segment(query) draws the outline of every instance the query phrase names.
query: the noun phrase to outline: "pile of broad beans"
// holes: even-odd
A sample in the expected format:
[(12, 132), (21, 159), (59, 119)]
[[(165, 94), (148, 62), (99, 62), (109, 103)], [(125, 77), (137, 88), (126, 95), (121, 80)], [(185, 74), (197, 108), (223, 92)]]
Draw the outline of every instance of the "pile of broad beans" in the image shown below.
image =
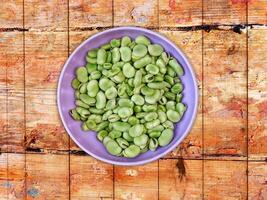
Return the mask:
[(86, 57), (87, 65), (76, 68), (76, 76), (72, 81), (72, 87), (75, 89), (76, 107), (69, 112), (74, 120), (82, 121), (82, 129), (85, 131), (92, 130), (97, 132), (97, 138), (102, 142), (109, 153), (113, 155), (132, 158), (149, 150), (154, 151), (160, 146), (165, 146), (169, 144), (173, 138), (174, 123), (178, 122), (182, 117), (187, 107), (181, 102), (182, 98), (183, 85), (178, 77), (184, 74), (183, 70), (176, 59), (165, 53), (163, 47), (158, 44), (152, 44), (147, 37), (140, 35), (133, 40), (129, 37), (125, 36), (119, 39), (114, 39), (98, 48), (90, 50)]

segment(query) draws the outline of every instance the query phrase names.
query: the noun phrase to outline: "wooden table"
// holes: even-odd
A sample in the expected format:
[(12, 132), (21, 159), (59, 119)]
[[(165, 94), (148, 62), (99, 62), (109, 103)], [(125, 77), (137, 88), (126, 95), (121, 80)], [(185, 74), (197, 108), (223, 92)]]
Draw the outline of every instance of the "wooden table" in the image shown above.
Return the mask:
[[(59, 200), (75, 199), (79, 200), (110, 199), (154, 200), (205, 199), (216, 200), (223, 199), (228, 200), (243, 199), (260, 200), (267, 199), (267, 17), (267, 0), (261, 0), (182, 0), (58, 0), (42, 1), (32, 0), (0, 0), (0, 157), (0, 200), (26, 199)], [(169, 38), (186, 53), (194, 68), (198, 79), (200, 94), (199, 110), (196, 122), (192, 131), (180, 146), (173, 152), (159, 160), (144, 166), (132, 167), (119, 167), (100, 162), (82, 152), (69, 138), (60, 121), (56, 103), (56, 89), (60, 71), (69, 54), (84, 40), (95, 33), (112, 27), (126, 25), (146, 27), (159, 32)]]

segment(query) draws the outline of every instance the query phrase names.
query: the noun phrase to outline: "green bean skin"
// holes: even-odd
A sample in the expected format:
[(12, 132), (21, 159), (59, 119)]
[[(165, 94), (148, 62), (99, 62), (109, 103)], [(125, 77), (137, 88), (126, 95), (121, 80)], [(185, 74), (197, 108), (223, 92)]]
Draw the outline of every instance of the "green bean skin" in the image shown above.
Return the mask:
[(74, 89), (75, 107), (68, 112), (74, 121), (80, 121), (80, 126), (83, 131), (87, 131), (91, 130), (96, 132), (96, 138), (103, 143), (107, 152), (114, 156), (124, 157), (130, 159), (135, 157), (148, 151), (156, 151), (159, 147), (163, 147), (167, 145), (172, 141), (174, 133), (175, 123), (179, 122), (186, 113), (187, 107), (183, 102), (183, 92), (184, 88), (182, 76), (185, 74), (184, 70), (177, 60), (164, 50), (163, 46), (151, 42), (147, 36), (140, 35), (135, 38), (131, 38), (126, 35), (120, 38), (115, 38), (100, 46), (98, 48), (90, 49), (85, 56), (86, 64), (75, 69), (75, 76), (70, 82), (71, 87)]

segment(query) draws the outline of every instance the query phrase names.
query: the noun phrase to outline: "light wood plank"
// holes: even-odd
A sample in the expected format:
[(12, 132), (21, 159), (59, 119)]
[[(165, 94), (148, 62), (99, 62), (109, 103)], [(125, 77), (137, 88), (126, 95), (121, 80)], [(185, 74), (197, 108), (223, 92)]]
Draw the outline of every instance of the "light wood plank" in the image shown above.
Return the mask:
[(207, 200), (243, 200), (247, 199), (247, 179), (246, 170), (247, 164), (243, 161), (209, 161), (205, 160), (204, 163), (204, 199)]
[(177, 199), (192, 200), (198, 200), (202, 199), (203, 194), (202, 187), (202, 161), (200, 160), (167, 159), (165, 160), (159, 160), (159, 200), (173, 200)]
[(150, 163), (143, 166), (129, 167), (115, 166), (115, 199), (118, 200), (138, 199), (147, 200), (157, 200), (158, 198), (158, 162), (156, 161), (157, 162)]
[(69, 199), (69, 172), (68, 165), (69, 159), (68, 155), (62, 155), (40, 154), (27, 154), (26, 159), (26, 168), (27, 176), (26, 180), (27, 190), (27, 200), (60, 199)]
[(117, 26), (130, 26), (128, 25), (135, 26), (154, 27), (158, 27), (158, 1), (156, 0), (152, 0), (148, 1), (144, 0), (126, 1), (122, 0), (115, 0), (114, 3), (114, 25)]
[(248, 0), (248, 23), (251, 24), (267, 24), (267, 1), (265, 0), (257, 0), (251, 1), (253, 0)]
[(267, 196), (267, 189), (266, 185), (267, 181), (267, 163), (265, 162), (249, 162), (248, 165), (248, 173), (249, 171), (248, 178), (248, 184), (249, 195), (248, 199), (251, 200), (264, 200)]
[(249, 29), (248, 52), (248, 64), (249, 68), (248, 81), (248, 87), (249, 91), (248, 96), (249, 98), (248, 117), (249, 127), (248, 125), (249, 137), (249, 159), (255, 160), (265, 160), (267, 157), (267, 93), (267, 33), (267, 29)]
[[(68, 22), (68, 14), (67, 16), (68, 8), (68, 1), (66, 0), (52, 0), (48, 1), (30, 0), (25, 0), (24, 2), (25, 18), (25, 28), (29, 29), (32, 31), (38, 30), (45, 31), (67, 31)], [(67, 43), (66, 41), (65, 39), (65, 43)]]
[(0, 3), (1, 7), (0, 20), (0, 28), (23, 28), (23, 0), (11, 0), (7, 1), (5, 0), (1, 0)]
[(202, 25), (202, 1), (196, 0), (187, 1), (171, 0), (160, 0), (159, 3), (159, 23), (160, 27), (176, 27), (195, 26)]
[(75, 200), (102, 199), (112, 199), (113, 195), (113, 166), (109, 164), (104, 163), (93, 158), (88, 156), (71, 155), (70, 160), (70, 173), (71, 183), (70, 187), (71, 199)]
[(246, 125), (247, 115), (247, 96), (246, 73), (246, 33), (239, 34), (229, 30), (223, 30), (219, 31), (216, 30), (204, 33), (204, 51), (204, 81), (204, 100), (203, 104), (204, 108), (204, 151), (206, 158), (227, 159), (241, 159), (245, 160), (247, 155), (247, 129)]
[(70, 0), (69, 3), (69, 24), (71, 29), (89, 27), (103, 27), (112, 26), (112, 0)]
[(207, 24), (209, 25), (211, 24), (222, 25), (246, 24), (246, 6), (247, 0), (215, 0), (217, 1), (211, 0), (207, 0), (203, 1), (203, 24)]
[(202, 35), (201, 31), (164, 31), (160, 30), (160, 33), (164, 34), (167, 37), (177, 45), (185, 54), (191, 63), (196, 75), (198, 81), (199, 95), (199, 100), (198, 113), (197, 118), (191, 131), (184, 141), (172, 152), (166, 157), (175, 157), (182, 156), (186, 158), (200, 158), (202, 153), (202, 47), (201, 49), (202, 43)]
[(30, 32), (25, 34), (25, 58), (26, 64), (25, 68), (26, 76), (25, 82), (26, 88), (26, 122), (27, 148), (46, 149), (68, 150), (68, 137), (61, 123), (58, 113), (56, 102), (56, 92), (57, 84), (61, 69), (65, 62), (68, 54), (67, 39), (67, 32)]
[(0, 200), (7, 200), (8, 198), (8, 189), (9, 185), (7, 177), (7, 153), (3, 153), (1, 154), (0, 155)]

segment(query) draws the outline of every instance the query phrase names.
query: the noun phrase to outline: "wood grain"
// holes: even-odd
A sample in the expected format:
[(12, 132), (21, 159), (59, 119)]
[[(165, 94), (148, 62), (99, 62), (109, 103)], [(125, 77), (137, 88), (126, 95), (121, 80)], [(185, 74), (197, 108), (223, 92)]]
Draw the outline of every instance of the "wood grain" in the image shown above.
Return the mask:
[(129, 167), (115, 166), (115, 172), (114, 170), (115, 180), (115, 199), (118, 200), (140, 199), (145, 200), (158, 200), (158, 161), (150, 163), (143, 166)]
[(115, 0), (114, 3), (114, 25), (117, 26), (129, 26), (129, 25), (149, 27), (158, 27), (158, 1), (156, 0), (151, 0), (149, 1), (143, 0), (127, 1), (121, 0)]
[(69, 199), (69, 169), (68, 167), (69, 159), (68, 155), (62, 155), (40, 154), (27, 154), (26, 159), (26, 165), (27, 175), (26, 179), (27, 191), (27, 200), (59, 199)]
[(0, 2), (1, 6), (0, 19), (0, 28), (23, 28), (23, 0), (8, 0), (10, 1), (1, 0)]
[(1, 111), (5, 112), (1, 116), (1, 121), (3, 125), (4, 130), (0, 132), (1, 144), (2, 144), (0, 148), (13, 152), (24, 152), (24, 136), (25, 132), (24, 121), (24, 85), (23, 44), (23, 34), (20, 32), (9, 32), (5, 33), (1, 33), (0, 48), (1, 83), (0, 88), (2, 94), (1, 97)]
[(266, 185), (267, 181), (267, 163), (265, 162), (249, 162), (248, 169), (248, 183), (249, 195), (248, 199), (251, 200), (264, 200), (267, 196), (267, 189)]
[(203, 3), (203, 24), (213, 24), (226, 25), (241, 24), (245, 24), (246, 22), (246, 4), (251, 0), (215, 0), (217, 1), (211, 0), (204, 0)]
[(204, 153), (207, 158), (230, 159), (246, 159), (247, 151), (247, 127), (246, 123), (247, 117), (247, 96), (246, 73), (246, 34), (244, 33), (239, 34), (229, 30), (223, 30), (219, 31), (216, 30), (204, 33), (204, 45), (203, 49), (204, 57), (204, 82), (204, 100), (203, 104), (204, 108)]
[(25, 21), (25, 28), (29, 29), (32, 31), (38, 30), (47, 31), (67, 31), (68, 21), (67, 23), (68, 17), (67, 13), (68, 11), (68, 1), (66, 0), (53, 0), (49, 1), (29, 0), (25, 0), (24, 3), (25, 17), (24, 15)]
[(197, 77), (198, 82), (199, 94), (199, 102), (198, 113), (197, 118), (192, 129), (184, 141), (172, 152), (166, 157), (177, 157), (181, 156), (185, 158), (200, 158), (202, 153), (202, 47), (202, 35), (201, 31), (159, 31), (163, 34), (177, 45), (186, 55), (190, 61), (195, 72)]
[(242, 161), (211, 161), (205, 160), (204, 163), (204, 200), (243, 200), (247, 199), (247, 187), (246, 162)]
[(267, 24), (267, 1), (265, 0), (251, 0), (249, 1), (248, 2), (248, 23), (251, 24)]
[(64, 64), (68, 54), (67, 39), (67, 32), (30, 32), (25, 34), (25, 64), (26, 108), (26, 130), (27, 140), (26, 144), (27, 148), (42, 149), (47, 149), (68, 150), (68, 137), (61, 123), (58, 112), (56, 102), (56, 88), (61, 69)]
[(202, 186), (202, 161), (200, 160), (167, 159), (165, 160), (159, 160), (159, 199), (162, 200), (178, 199), (191, 200), (201, 199), (203, 195)]
[(176, 27), (193, 26), (202, 25), (202, 1), (194, 0), (189, 1), (169, 0), (160, 0), (159, 3), (159, 26), (162, 27)]
[(1, 154), (0, 155), (0, 200), (7, 200), (8, 194), (8, 184), (9, 186), (7, 179), (8, 181), (7, 175), (8, 171), (7, 173), (8, 166), (7, 161), (7, 153), (3, 153)]
[(94, 199), (112, 199), (113, 195), (113, 166), (109, 164), (104, 163), (93, 158), (88, 156), (71, 155), (70, 160), (70, 175), (71, 183), (70, 187), (71, 191), (71, 199), (83, 200)]
[(69, 3), (69, 23), (70, 29), (80, 28), (91, 27), (103, 27), (112, 26), (112, 0), (70, 0)]
[(267, 42), (267, 29), (249, 29), (248, 52), (248, 64), (249, 68), (248, 79), (248, 92), (249, 102), (248, 109), (249, 113), (248, 117), (249, 145), (249, 159), (255, 160), (266, 160), (267, 158), (267, 100)]

